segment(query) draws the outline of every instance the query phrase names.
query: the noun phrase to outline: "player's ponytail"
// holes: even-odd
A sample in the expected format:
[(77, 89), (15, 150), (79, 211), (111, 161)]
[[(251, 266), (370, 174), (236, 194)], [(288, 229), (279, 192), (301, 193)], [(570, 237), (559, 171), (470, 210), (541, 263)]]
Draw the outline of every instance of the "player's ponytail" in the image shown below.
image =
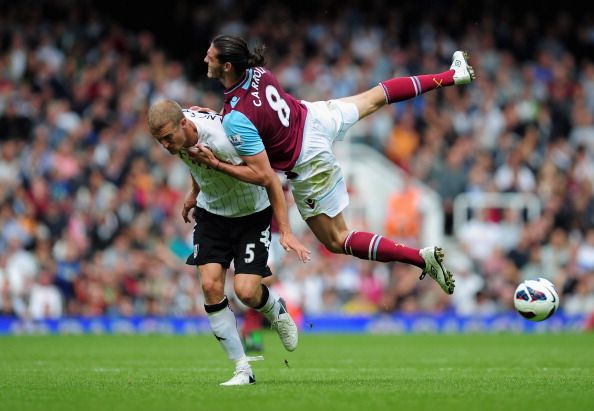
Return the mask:
[(212, 40), (212, 46), (217, 49), (217, 57), (219, 62), (222, 63), (230, 62), (238, 74), (248, 68), (265, 65), (266, 61), (264, 54), (265, 50), (265, 46), (261, 45), (255, 48), (254, 52), (251, 53), (246, 41), (240, 37), (223, 35), (219, 35)]
[(251, 53), (249, 61), (249, 66), (247, 67), (264, 66), (266, 63), (266, 59), (265, 54), (266, 50), (266, 46), (262, 44), (258, 46), (254, 49), (254, 53)]

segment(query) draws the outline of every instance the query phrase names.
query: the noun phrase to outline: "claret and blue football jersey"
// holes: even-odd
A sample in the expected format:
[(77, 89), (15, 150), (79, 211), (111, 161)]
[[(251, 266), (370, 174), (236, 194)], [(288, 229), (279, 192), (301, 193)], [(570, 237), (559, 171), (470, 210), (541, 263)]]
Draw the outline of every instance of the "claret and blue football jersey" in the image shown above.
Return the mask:
[(304, 125), (307, 114), (307, 108), (299, 101), (284, 91), (273, 74), (268, 70), (262, 67), (254, 67), (247, 70), (241, 80), (235, 85), (225, 91), (223, 125), (226, 135), (240, 155), (245, 156), (255, 155), (266, 150), (272, 167), (277, 170), (289, 171), (293, 168), (301, 152)]

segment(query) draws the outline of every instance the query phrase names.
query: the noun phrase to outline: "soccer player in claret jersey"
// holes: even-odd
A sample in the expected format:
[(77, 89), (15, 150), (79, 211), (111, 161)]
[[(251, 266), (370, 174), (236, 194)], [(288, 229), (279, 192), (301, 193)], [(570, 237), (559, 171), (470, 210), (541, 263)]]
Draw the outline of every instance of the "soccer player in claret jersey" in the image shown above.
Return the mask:
[[(244, 181), (260, 184), (259, 176), (264, 175), (271, 168), (284, 171), (290, 180), (293, 196), (302, 217), (318, 239), (330, 252), (348, 254), (364, 259), (385, 262), (396, 261), (416, 265), (422, 270), (421, 279), (427, 274), (436, 281), (447, 295), (454, 292), (454, 278), (443, 264), (444, 252), (440, 247), (432, 246), (420, 250), (396, 243), (374, 233), (350, 231), (341, 213), (348, 204), (347, 188), (339, 165), (332, 151), (333, 140), (340, 139), (353, 124), (388, 104), (409, 99), (437, 88), (470, 83), (475, 78), (473, 69), (467, 62), (466, 53), (455, 51), (450, 69), (441, 73), (388, 79), (360, 94), (335, 100), (312, 102), (300, 101), (284, 91), (275, 76), (264, 66), (265, 60), (262, 46), (252, 52), (242, 38), (222, 35), (213, 39), (204, 60), (208, 66), (207, 77), (219, 79), (226, 89), (224, 93), (223, 124), (227, 136), (245, 163), (242, 167), (223, 163), (219, 170)], [(192, 156), (205, 164), (217, 164), (217, 159), (208, 151), (199, 147), (190, 151)]]
[(173, 155), (178, 155), (189, 169), (192, 177), (192, 189), (185, 199), (182, 215), (186, 222), (190, 222), (189, 215), (193, 210), (196, 223), (194, 230), (194, 253), (187, 258), (187, 264), (198, 266), (208, 319), (213, 333), (229, 357), (236, 365), (234, 376), (222, 385), (228, 386), (253, 384), (255, 379), (237, 329), (235, 316), (224, 293), (225, 274), (232, 260), (235, 266), (234, 289), (240, 301), (263, 314), (277, 331), (285, 348), (290, 351), (296, 350), (298, 342), (298, 331), (281, 298), (274, 297), (262, 279), (272, 275), (267, 265), (271, 235), (272, 212), (267, 192), (263, 187), (245, 183), (192, 160), (187, 152), (188, 148), (200, 143), (207, 147), (221, 159), (232, 164), (241, 164), (241, 160), (226, 137), (222, 127), (220, 115), (184, 110), (175, 102), (170, 100), (160, 100), (149, 108), (148, 121), (152, 136)]

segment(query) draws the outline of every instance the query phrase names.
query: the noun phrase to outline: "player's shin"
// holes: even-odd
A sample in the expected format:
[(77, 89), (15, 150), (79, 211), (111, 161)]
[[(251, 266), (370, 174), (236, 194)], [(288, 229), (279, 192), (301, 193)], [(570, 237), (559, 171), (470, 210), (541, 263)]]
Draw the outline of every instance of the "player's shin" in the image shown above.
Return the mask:
[(381, 236), (373, 233), (352, 231), (346, 238), (343, 246), (345, 254), (352, 255), (362, 259), (375, 261), (386, 262), (396, 261), (411, 264), (421, 268), (425, 265), (424, 261), (419, 254), (419, 250), (396, 243)]
[(384, 89), (387, 104), (410, 99), (437, 88), (454, 85), (454, 70), (449, 70), (441, 73), (426, 75), (422, 75), (407, 77), (402, 77), (394, 78), (380, 82), (380, 86)]
[[(249, 366), (237, 328), (236, 319), (234, 314), (231, 310), (226, 296), (220, 303), (211, 305), (205, 305), (205, 309), (208, 315), (208, 319), (212, 330), (215, 337), (219, 342), (227, 354), (229, 359), (235, 362), (237, 366), (245, 365)], [(245, 362), (245, 364), (240, 363)]]
[(254, 308), (263, 314), (271, 323), (278, 318), (281, 308), (280, 304), (279, 304), (277, 299), (271, 294), (269, 290), (266, 286), (262, 284), (262, 295), (261, 304), (260, 304)]

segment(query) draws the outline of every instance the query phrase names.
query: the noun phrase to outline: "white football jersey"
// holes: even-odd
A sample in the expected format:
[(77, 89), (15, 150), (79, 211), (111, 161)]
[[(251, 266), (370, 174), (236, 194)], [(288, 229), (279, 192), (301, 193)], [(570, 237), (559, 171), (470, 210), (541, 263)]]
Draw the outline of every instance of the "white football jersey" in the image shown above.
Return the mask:
[[(197, 197), (197, 206), (214, 214), (229, 217), (239, 217), (255, 213), (264, 209), (270, 205), (265, 187), (243, 182), (222, 172), (217, 171), (192, 160), (184, 149), (178, 153), (180, 157), (189, 168), (193, 177), (200, 187), (200, 191)], [(222, 161), (236, 165), (243, 164), (241, 159), (225, 134), (222, 124), (222, 115), (207, 113), (184, 109), (184, 115), (197, 126), (199, 137), (198, 142), (206, 146)]]

